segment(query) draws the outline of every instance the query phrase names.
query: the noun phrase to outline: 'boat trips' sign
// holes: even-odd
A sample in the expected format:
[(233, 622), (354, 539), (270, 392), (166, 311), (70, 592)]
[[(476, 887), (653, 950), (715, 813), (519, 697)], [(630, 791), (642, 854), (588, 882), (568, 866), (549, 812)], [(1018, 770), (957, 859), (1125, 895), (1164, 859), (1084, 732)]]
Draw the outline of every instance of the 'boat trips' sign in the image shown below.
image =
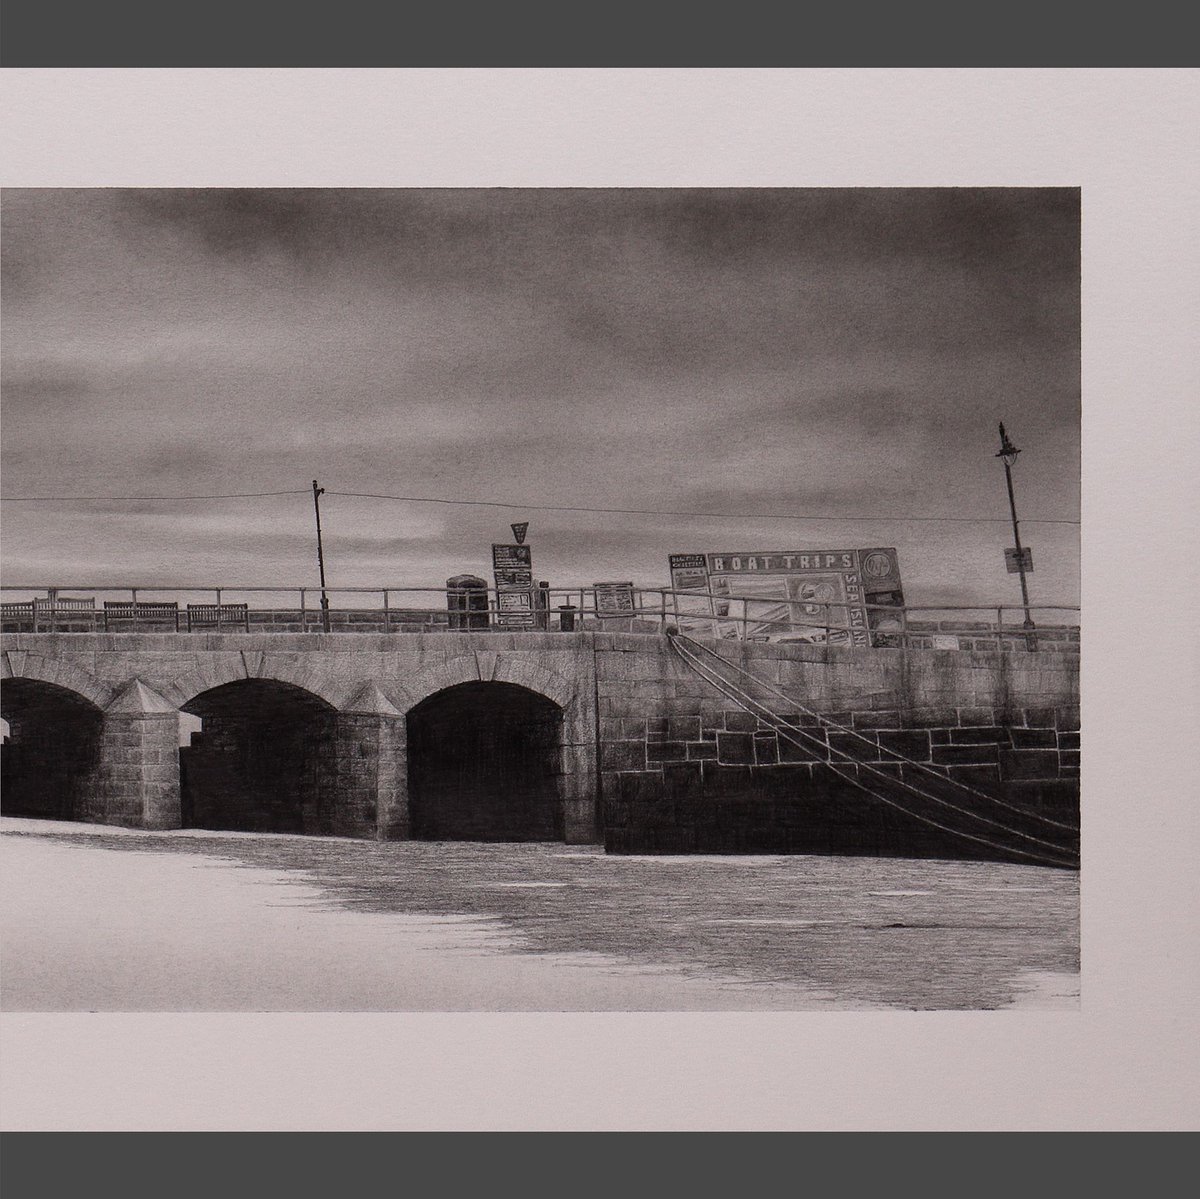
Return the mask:
[(716, 636), (865, 646), (872, 643), (872, 630), (885, 631), (893, 622), (877, 608), (903, 605), (897, 552), (891, 547), (874, 549), (749, 551), (670, 555), (672, 590), (696, 595), (675, 595), (676, 609), (683, 624)]

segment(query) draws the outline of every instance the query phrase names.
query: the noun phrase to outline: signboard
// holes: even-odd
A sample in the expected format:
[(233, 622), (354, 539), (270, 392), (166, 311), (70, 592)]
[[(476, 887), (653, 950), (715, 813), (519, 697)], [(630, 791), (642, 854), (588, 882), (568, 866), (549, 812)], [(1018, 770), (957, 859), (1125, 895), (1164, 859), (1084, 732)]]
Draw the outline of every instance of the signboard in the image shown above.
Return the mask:
[(498, 596), (499, 624), (509, 627), (532, 627), (532, 614), (533, 610), (532, 597), (529, 590), (499, 591)]
[(716, 636), (851, 645), (871, 645), (876, 631), (881, 635), (902, 625), (900, 614), (868, 609), (903, 606), (897, 551), (890, 547), (869, 549), (754, 551), (670, 556), (672, 587), (677, 592), (697, 591), (697, 597), (676, 596), (681, 625)]
[(497, 627), (504, 629), (532, 629), (534, 625), (534, 607), (531, 547), (527, 545), (492, 544), (493, 568), (498, 601), (496, 620)]
[(1004, 551), (1007, 573), (1019, 573), (1022, 565), (1027, 574), (1033, 571), (1032, 553), (1031, 547), (1025, 546), (1022, 550), (1019, 562), (1016, 548), (1007, 548)]
[(528, 586), (532, 584), (531, 547), (526, 545), (514, 545), (492, 544), (493, 564), (497, 585), (521, 585)]
[(633, 582), (596, 582), (593, 586), (597, 618), (629, 618), (636, 615)]
[[(736, 625), (725, 627), (713, 617), (728, 615), (728, 606), (715, 598), (712, 590), (713, 584), (708, 571), (707, 556), (702, 554), (675, 554), (669, 556), (672, 592), (676, 593), (669, 598), (668, 605), (675, 613), (680, 632), (717, 637), (737, 637)], [(680, 593), (695, 592), (694, 596)]]

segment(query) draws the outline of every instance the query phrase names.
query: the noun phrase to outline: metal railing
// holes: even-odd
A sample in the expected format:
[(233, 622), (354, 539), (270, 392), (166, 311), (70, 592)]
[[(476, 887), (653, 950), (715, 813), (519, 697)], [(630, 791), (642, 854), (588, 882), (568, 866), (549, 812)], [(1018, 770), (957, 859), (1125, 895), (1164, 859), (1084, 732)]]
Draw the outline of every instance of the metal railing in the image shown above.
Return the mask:
[(655, 633), (676, 629), (703, 637), (784, 643), (944, 649), (1049, 649), (1078, 652), (1079, 607), (1067, 605), (1035, 605), (1039, 627), (1026, 628), (1024, 606), (878, 605), (634, 587), (614, 609), (612, 589), (587, 586), (533, 589), (530, 607), (515, 611), (508, 606), (509, 590), (416, 586), (325, 588), (331, 604), (323, 609), (319, 587), (26, 587), (0, 586), (0, 628), (5, 632), (311, 632), (352, 633), (577, 631), (581, 629)]

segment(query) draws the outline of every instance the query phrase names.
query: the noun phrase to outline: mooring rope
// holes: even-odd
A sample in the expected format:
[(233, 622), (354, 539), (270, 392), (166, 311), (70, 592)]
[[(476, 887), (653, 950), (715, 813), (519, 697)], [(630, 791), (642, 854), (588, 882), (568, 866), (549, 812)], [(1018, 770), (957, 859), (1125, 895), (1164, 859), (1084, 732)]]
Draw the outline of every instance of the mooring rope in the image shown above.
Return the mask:
[[(923, 799), (1027, 841), (1040, 845), (1057, 853), (1071, 854), (1070, 849), (1020, 831), (974, 811), (927, 792), (899, 777), (891, 775), (855, 758), (847, 752), (828, 745), (813, 734), (784, 720), (746, 692), (725, 680), (722, 692), (736, 701), (738, 697), (762, 710), (755, 713), (741, 704), (743, 709), (771, 724), (777, 733), (786, 729), (814, 743), (823, 752), (836, 754), (850, 763), (860, 771), (864, 770)], [(696, 669), (707, 672), (708, 668), (699, 666), (699, 660), (690, 663)], [(824, 764), (834, 767), (834, 763), (826, 759)], [(689, 658), (695, 657), (682, 650), (680, 651)], [(711, 675), (719, 679), (714, 670)], [(797, 744), (792, 737), (788, 739)]]
[(961, 791), (1017, 813), (1032, 820), (1074, 833), (1080, 832), (1078, 825), (1068, 824), (1006, 802), (1002, 799), (961, 782), (941, 770), (949, 770), (913, 760), (872, 740), (853, 728), (844, 725), (807, 707), (792, 697), (725, 658), (710, 647), (681, 633), (675, 633), (673, 638), (683, 641), (717, 659), (723, 665), (755, 683), (763, 689), (784, 700), (798, 711), (813, 717), (830, 728), (850, 735), (885, 754), (926, 773)]
[[(852, 764), (859, 770), (864, 770), (923, 799), (947, 808), (969, 818), (996, 828), (1011, 835), (1060, 853), (1070, 853), (1068, 849), (1058, 844), (1020, 831), (968, 808), (964, 808), (945, 799), (931, 794), (897, 776), (891, 775), (868, 763), (860, 761), (847, 752), (821, 742), (816, 736), (774, 714), (763, 704), (732, 684), (728, 684), (731, 690), (723, 692), (733, 698), (735, 693), (762, 710), (778, 732), (784, 729), (797, 734), (813, 742), (824, 752), (835, 753)], [(761, 713), (751, 713), (761, 718)], [(826, 760), (827, 765), (835, 765)], [(686, 655), (688, 651), (680, 650)]]
[[(833, 761), (825, 761), (825, 765), (838, 776), (878, 801), (898, 810), (911, 818), (955, 837), (972, 841), (1003, 853), (1062, 868), (1077, 869), (1076, 863), (1017, 848), (949, 826), (912, 810), (911, 808), (868, 787), (857, 775), (849, 774)], [(766, 712), (768, 721), (777, 721), (776, 717), (760, 703), (701, 664), (693, 655), (688, 655), (672, 636), (672, 646), (682, 661), (744, 711), (758, 719), (763, 716), (747, 705), (752, 703)], [(876, 771), (890, 783), (898, 782), (916, 795), (970, 817), (995, 825), (993, 821), (924, 792), (891, 776)], [(781, 720), (775, 732), (802, 750), (807, 747), (790, 735), (793, 731), (815, 742), (815, 737)], [(1063, 854), (1071, 852), (1062, 847), (1030, 837), (1001, 825), (996, 826), (1011, 834), (1035, 841)], [(822, 744), (821, 748), (849, 757), (843, 752)], [(855, 762), (861, 768), (867, 764)]]

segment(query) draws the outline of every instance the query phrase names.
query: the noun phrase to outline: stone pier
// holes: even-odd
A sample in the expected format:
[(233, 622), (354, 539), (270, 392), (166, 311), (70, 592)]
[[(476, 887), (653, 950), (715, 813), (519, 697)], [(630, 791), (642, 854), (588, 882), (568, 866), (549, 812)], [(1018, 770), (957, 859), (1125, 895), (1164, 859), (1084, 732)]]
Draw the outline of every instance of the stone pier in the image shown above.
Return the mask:
[[(905, 770), (894, 753), (1030, 810), (1069, 822), (1079, 813), (1079, 658), (1073, 653), (713, 643), (728, 662), (784, 692), (770, 707), (807, 733), (797, 740), (741, 710), (678, 658), (664, 635), (588, 631), (573, 633), (440, 632), (427, 634), (121, 633), (5, 634), (0, 642), (0, 696), (13, 733), (3, 752), (4, 811), (147, 828), (237, 828), (391, 840), (412, 836), (603, 843), (613, 852), (971, 852), (880, 806), (830, 768), (843, 752), (874, 770)], [(199, 716), (203, 730), (178, 748), (179, 713)], [(824, 727), (823, 716), (854, 734)]]

